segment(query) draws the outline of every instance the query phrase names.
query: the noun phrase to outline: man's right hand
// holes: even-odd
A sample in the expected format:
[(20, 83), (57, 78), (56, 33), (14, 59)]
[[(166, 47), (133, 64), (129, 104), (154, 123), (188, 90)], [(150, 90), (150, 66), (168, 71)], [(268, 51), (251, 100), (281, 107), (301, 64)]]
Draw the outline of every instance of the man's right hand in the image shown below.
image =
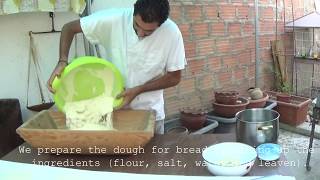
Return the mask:
[(55, 91), (52, 87), (53, 80), (57, 77), (60, 77), (61, 74), (66, 66), (67, 66), (68, 62), (66, 61), (58, 61), (58, 63), (55, 68), (49, 79), (47, 83), (47, 86), (50, 92), (55, 93)]

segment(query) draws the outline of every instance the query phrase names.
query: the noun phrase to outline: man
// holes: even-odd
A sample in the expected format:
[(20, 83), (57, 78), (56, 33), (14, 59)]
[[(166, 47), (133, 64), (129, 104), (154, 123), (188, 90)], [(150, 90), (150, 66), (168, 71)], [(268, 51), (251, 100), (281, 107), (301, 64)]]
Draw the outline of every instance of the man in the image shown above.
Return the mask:
[(156, 133), (160, 134), (164, 134), (164, 108), (163, 89), (177, 85), (180, 81), (181, 77), (181, 71), (186, 65), (184, 48), (182, 36), (176, 24), (168, 18), (169, 14), (169, 4), (168, 0), (137, 0), (132, 9), (116, 9), (101, 11), (75, 21), (68, 23), (63, 26), (60, 40), (60, 55), (58, 63), (48, 82), (49, 91), (54, 92), (51, 86), (54, 78), (60, 75), (62, 71), (67, 64), (69, 50), (73, 38), (76, 33), (83, 32), (86, 37), (91, 43), (102, 45), (106, 51), (106, 59), (115, 64), (125, 78), (126, 86), (126, 90), (117, 97), (124, 97), (123, 106), (128, 106), (133, 109), (156, 110)]

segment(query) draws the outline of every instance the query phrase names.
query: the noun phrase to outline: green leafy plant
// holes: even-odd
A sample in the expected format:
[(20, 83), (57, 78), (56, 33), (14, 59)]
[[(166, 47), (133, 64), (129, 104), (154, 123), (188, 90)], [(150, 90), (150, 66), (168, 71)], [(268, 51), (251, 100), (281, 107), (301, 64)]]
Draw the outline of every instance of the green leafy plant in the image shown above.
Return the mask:
[(290, 94), (292, 92), (292, 88), (289, 83), (285, 82), (286, 83), (281, 83), (283, 84), (279, 87), (279, 91), (281, 91), (281, 92)]
[(292, 88), (290, 84), (288, 82), (284, 82), (282, 81), (280, 73), (276, 72), (275, 74), (276, 78), (275, 87), (276, 85), (276, 90), (279, 92), (288, 93), (289, 95), (292, 91)]

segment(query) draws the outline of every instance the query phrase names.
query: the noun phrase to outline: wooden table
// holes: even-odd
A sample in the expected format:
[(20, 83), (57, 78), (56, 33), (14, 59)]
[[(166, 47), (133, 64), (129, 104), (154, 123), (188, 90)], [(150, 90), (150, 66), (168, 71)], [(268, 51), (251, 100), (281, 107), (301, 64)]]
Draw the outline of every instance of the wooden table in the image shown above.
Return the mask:
[[(201, 162), (202, 158), (200, 150), (210, 145), (222, 142), (228, 142), (235, 141), (235, 134), (206, 134), (202, 135), (190, 135), (186, 136), (176, 135), (156, 135), (144, 148), (140, 149), (140, 153), (136, 155), (96, 155), (92, 154), (88, 155), (79, 155), (69, 154), (61, 155), (45, 154), (37, 155), (37, 149), (32, 148), (31, 153), (19, 153), (19, 148), (15, 149), (1, 159), (16, 162), (32, 163), (41, 161), (47, 163), (60, 163), (60, 166), (80, 169), (104, 171), (139, 173), (150, 174), (158, 174), (207, 176), (211, 175), (205, 166), (196, 166), (194, 162)], [(253, 168), (248, 175), (251, 176), (261, 176), (277, 174), (284, 175), (292, 175), (289, 167), (280, 165), (274, 166), (274, 164), (265, 164), (263, 161), (257, 160)], [(282, 155), (280, 159), (276, 162), (286, 161), (285, 157)], [(26, 142), (19, 147), (30, 147)], [(186, 153), (180, 153), (183, 148)], [(74, 165), (79, 162), (78, 166)]]

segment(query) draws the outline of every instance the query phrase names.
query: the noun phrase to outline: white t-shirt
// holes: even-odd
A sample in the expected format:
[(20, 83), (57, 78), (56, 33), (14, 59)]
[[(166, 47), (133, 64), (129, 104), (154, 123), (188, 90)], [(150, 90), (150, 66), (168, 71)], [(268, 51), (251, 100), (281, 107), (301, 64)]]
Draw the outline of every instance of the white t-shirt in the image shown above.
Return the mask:
[[(143, 84), (162, 75), (166, 72), (170, 72), (184, 69), (186, 63), (183, 39), (180, 31), (177, 26), (172, 20), (168, 19), (149, 36), (139, 39), (133, 28), (133, 8), (128, 9), (111, 9), (97, 12), (89, 16), (84, 17), (80, 19), (80, 22), (82, 30), (87, 39), (92, 43), (101, 45), (105, 48), (106, 54), (106, 59), (116, 65), (125, 79), (126, 84), (126, 88), (132, 88)], [(130, 107), (133, 109), (155, 110), (157, 113), (156, 120), (165, 119), (164, 109), (163, 90), (157, 90), (140, 94), (131, 102)]]

